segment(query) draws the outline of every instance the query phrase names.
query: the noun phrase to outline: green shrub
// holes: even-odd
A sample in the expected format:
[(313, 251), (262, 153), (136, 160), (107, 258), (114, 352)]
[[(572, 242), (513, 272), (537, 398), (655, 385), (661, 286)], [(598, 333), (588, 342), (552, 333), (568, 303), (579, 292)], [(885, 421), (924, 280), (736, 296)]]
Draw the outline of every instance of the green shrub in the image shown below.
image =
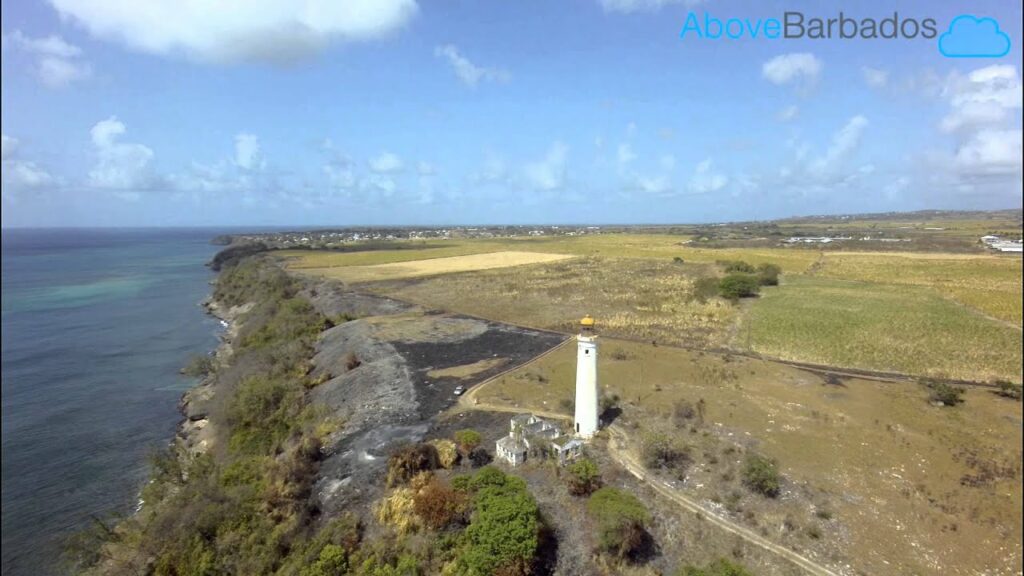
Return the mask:
[(763, 286), (776, 286), (779, 282), (779, 277), (782, 271), (779, 266), (766, 263), (761, 265), (757, 269), (757, 275), (759, 284)]
[(587, 506), (589, 512), (597, 523), (598, 539), (601, 550), (619, 559), (631, 558), (643, 549), (649, 538), (646, 528), (650, 516), (643, 504), (632, 495), (610, 487), (598, 489), (590, 498)]
[(693, 286), (692, 298), (703, 303), (714, 297), (719, 296), (719, 287), (720, 281), (717, 277), (711, 276), (707, 276), (696, 279)]
[(952, 386), (944, 382), (930, 379), (926, 379), (922, 381), (924, 385), (929, 391), (928, 401), (934, 403), (941, 404), (942, 406), (953, 407), (963, 402), (963, 396), (966, 390), (961, 387)]
[(588, 458), (579, 458), (567, 467), (567, 473), (566, 480), (568, 487), (570, 493), (577, 496), (584, 496), (589, 495), (601, 487), (601, 478), (600, 471), (596, 463)]
[(744, 261), (740, 261), (736, 260), (732, 261), (728, 260), (719, 260), (715, 262), (722, 267), (726, 273), (734, 273), (753, 274), (756, 270), (754, 266)]
[(455, 432), (453, 437), (457, 446), (462, 454), (467, 457), (475, 449), (482, 443), (482, 437), (480, 433), (471, 429), (463, 429)]
[(760, 284), (758, 277), (752, 274), (740, 273), (730, 273), (719, 281), (718, 290), (720, 296), (726, 299), (734, 301), (743, 298), (756, 296), (759, 292)]
[(1022, 385), (1004, 380), (997, 380), (995, 383), (998, 388), (996, 393), (1000, 396), (1014, 400), (1021, 401), (1022, 397)]
[(649, 433), (643, 437), (641, 445), (641, 457), (645, 466), (654, 469), (676, 469), (685, 467), (691, 460), (689, 449), (665, 434), (657, 433)]
[(183, 375), (193, 378), (203, 378), (214, 372), (215, 368), (214, 360), (210, 355), (199, 355), (193, 356), (181, 371)]
[(742, 480), (744, 485), (751, 490), (761, 495), (774, 498), (779, 494), (781, 481), (775, 462), (758, 454), (748, 454), (744, 462), (742, 470)]

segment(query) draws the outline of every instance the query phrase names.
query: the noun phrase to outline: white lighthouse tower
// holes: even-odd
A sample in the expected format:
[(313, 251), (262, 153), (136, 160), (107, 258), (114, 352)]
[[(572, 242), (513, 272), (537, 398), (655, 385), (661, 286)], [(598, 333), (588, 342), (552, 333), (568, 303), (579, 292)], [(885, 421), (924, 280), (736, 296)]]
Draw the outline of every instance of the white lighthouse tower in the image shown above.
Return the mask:
[(594, 319), (588, 315), (580, 321), (580, 332), (577, 337), (578, 345), (575, 402), (575, 417), (574, 430), (577, 437), (590, 438), (598, 429), (599, 424), (598, 415), (597, 351), (596, 336), (594, 332)]

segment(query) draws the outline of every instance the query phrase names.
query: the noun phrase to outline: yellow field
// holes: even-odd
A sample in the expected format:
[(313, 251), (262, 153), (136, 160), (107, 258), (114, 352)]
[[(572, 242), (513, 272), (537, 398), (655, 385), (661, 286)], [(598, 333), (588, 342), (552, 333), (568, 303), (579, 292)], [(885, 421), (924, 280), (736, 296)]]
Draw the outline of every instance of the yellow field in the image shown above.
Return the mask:
[(322, 268), (301, 268), (302, 273), (338, 279), (350, 283), (357, 283), (448, 274), (462, 272), (484, 270), (558, 261), (573, 257), (571, 255), (510, 251), (457, 256), (362, 266), (338, 266)]
[[(736, 483), (722, 478), (734, 465), (719, 451), (708, 454), (708, 431), (721, 442), (755, 449), (778, 460), (782, 474), (803, 496), (783, 497), (775, 502), (744, 495), (739, 505), (757, 514), (742, 520), (767, 529), (767, 534), (797, 547), (818, 546), (822, 541), (841, 550), (841, 559), (862, 574), (1018, 574), (1022, 566), (1021, 405), (983, 390), (968, 390), (963, 406), (939, 409), (928, 404), (925, 391), (919, 385), (850, 379), (838, 385), (826, 385), (819, 376), (772, 362), (691, 352), (602, 338), (599, 361), (602, 389), (622, 397), (624, 427), (636, 438), (645, 430), (671, 427), (671, 410), (677, 400), (706, 401), (706, 424), (695, 432), (675, 428), (680, 439), (696, 448), (685, 493), (707, 502), (728, 494)], [(480, 402), (529, 410), (570, 412), (576, 347), (567, 346), (484, 387), (478, 394)], [(785, 517), (802, 526), (819, 525), (823, 536), (815, 542), (780, 529)], [(805, 509), (811, 504), (830, 511), (835, 520), (822, 521)]]

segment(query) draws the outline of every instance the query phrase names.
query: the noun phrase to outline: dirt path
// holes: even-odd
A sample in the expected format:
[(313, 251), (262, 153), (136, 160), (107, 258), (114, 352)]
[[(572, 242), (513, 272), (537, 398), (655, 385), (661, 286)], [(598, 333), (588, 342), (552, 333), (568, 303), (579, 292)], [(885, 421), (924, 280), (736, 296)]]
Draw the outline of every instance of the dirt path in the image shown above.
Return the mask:
[(719, 528), (771, 553), (786, 559), (810, 574), (817, 576), (838, 576), (838, 573), (816, 562), (789, 549), (770, 541), (749, 529), (719, 515), (678, 491), (665, 485), (656, 478), (650, 477), (648, 472), (626, 446), (624, 431), (615, 424), (607, 428), (610, 435), (608, 446), (609, 455), (620, 465), (659, 494), (677, 504), (683, 508), (701, 516)]
[[(665, 498), (694, 513), (698, 513), (717, 527), (769, 552), (786, 559), (814, 576), (839, 576), (837, 573), (785, 547), (775, 544), (756, 533), (721, 516), (675, 490), (669, 488), (656, 479), (650, 476), (647, 471), (630, 452), (626, 446), (626, 433), (619, 426), (613, 425), (607, 428), (610, 435), (608, 446), (609, 455), (621, 466)], [(480, 402), (477, 395), (486, 386), (512, 371), (518, 369), (521, 365), (498, 374), (476, 385), (466, 392), (459, 400), (459, 407), (467, 409), (512, 413), (523, 411), (513, 407), (497, 404)], [(545, 418), (566, 420), (570, 418), (564, 414), (554, 412), (532, 410), (533, 414)], [(575, 339), (568, 339), (526, 363), (531, 363), (571, 343)]]

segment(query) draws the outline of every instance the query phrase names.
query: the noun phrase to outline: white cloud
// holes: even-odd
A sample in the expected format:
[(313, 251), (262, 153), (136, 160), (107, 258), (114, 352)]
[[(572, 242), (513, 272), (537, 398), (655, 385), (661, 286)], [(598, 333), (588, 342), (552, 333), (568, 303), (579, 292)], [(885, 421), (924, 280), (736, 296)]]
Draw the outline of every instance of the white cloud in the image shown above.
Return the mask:
[(369, 194), (372, 199), (389, 198), (393, 196), (397, 190), (397, 184), (393, 178), (389, 176), (381, 174), (370, 174), (360, 180), (359, 185), (360, 190)]
[(837, 132), (833, 136), (832, 141), (825, 154), (814, 161), (810, 167), (812, 173), (824, 176), (835, 174), (853, 154), (859, 145), (863, 132), (869, 121), (861, 114), (853, 117)]
[(16, 191), (24, 189), (36, 189), (60, 183), (58, 178), (52, 175), (32, 161), (18, 158), (20, 143), (18, 139), (2, 134), (2, 176), (3, 196), (7, 199), (13, 199)]
[(61, 16), (83, 26), (94, 36), (115, 41), (142, 52), (160, 55), (180, 55), (201, 61), (218, 62), (256, 61), (280, 63), (294, 61), (320, 51), (333, 42), (357, 42), (381, 38), (404, 27), (418, 11), (416, 0), (307, 0), (299, 2), (284, 0), (250, 0), (242, 4), (231, 2), (182, 2), (178, 0), (153, 0), (125, 3), (118, 0), (49, 0)]
[(728, 184), (729, 180), (726, 175), (713, 171), (713, 164), (712, 159), (708, 158), (698, 164), (688, 184), (688, 188), (692, 193), (699, 194), (718, 192)]
[(453, 45), (436, 46), (434, 53), (436, 57), (444, 58), (452, 68), (459, 79), (467, 86), (474, 88), (482, 81), (486, 81), (502, 83), (509, 81), (511, 75), (503, 69), (483, 67), (473, 64), (470, 60), (460, 53), (457, 47)]
[(776, 85), (782, 85), (796, 83), (809, 85), (815, 82), (823, 68), (823, 62), (811, 53), (791, 53), (778, 56), (764, 63), (762, 67), (762, 74), (764, 78)]
[(889, 72), (885, 70), (864, 66), (861, 69), (862, 75), (865, 82), (870, 88), (884, 88), (888, 85)]
[(7, 160), (13, 157), (20, 143), (16, 138), (10, 137), (6, 134), (2, 134), (2, 146), (0, 156), (3, 160)]
[(68, 43), (62, 37), (55, 35), (39, 38), (26, 37), (19, 29), (8, 35), (4, 35), (3, 42), (5, 46), (10, 45), (23, 52), (30, 55), (33, 60), (33, 72), (44, 85), (51, 88), (60, 88), (90, 77), (92, 73), (91, 65), (82, 59), (83, 52), (79, 47)]
[(543, 191), (551, 191), (560, 189), (564, 186), (566, 178), (566, 170), (569, 148), (561, 142), (554, 142), (549, 149), (545, 157), (539, 161), (527, 164), (524, 168), (523, 173), (527, 184), (532, 188)]
[(986, 179), (988, 189), (1019, 185), (1022, 171), (1022, 135), (1020, 115), (1024, 91), (1016, 65), (998, 64), (976, 69), (965, 75), (956, 71), (949, 75), (941, 94), (948, 101), (950, 108), (939, 124), (939, 130), (952, 136), (955, 149), (953, 153), (939, 154), (933, 161), (933, 172), (949, 186), (961, 190), (972, 190), (979, 179)]
[(497, 154), (491, 151), (486, 151), (483, 165), (479, 171), (470, 177), (471, 181), (477, 183), (496, 183), (508, 180), (508, 170), (505, 162), (503, 158)]
[(99, 122), (91, 129), (91, 138), (97, 154), (98, 162), (89, 172), (89, 184), (94, 187), (115, 190), (130, 190), (147, 189), (155, 186), (156, 180), (150, 165), (154, 156), (153, 151), (145, 145), (134, 143), (126, 143), (118, 141), (126, 132), (126, 126), (114, 116)]
[(951, 106), (951, 112), (941, 120), (940, 127), (943, 132), (972, 131), (983, 127), (997, 125), (1009, 119), (1013, 111), (1021, 108), (1024, 94), (1020, 77), (1014, 65), (993, 65), (976, 70), (965, 76), (955, 73), (950, 76), (943, 91)]
[(384, 152), (369, 160), (369, 166), (371, 171), (381, 174), (391, 174), (399, 172), (403, 170), (404, 166), (403, 162), (400, 157), (393, 153), (389, 152)]
[(796, 105), (791, 105), (779, 111), (775, 118), (781, 122), (789, 122), (795, 119), (799, 116), (799, 107)]
[(623, 167), (629, 164), (635, 160), (637, 156), (633, 151), (631, 145), (627, 143), (623, 143), (618, 146), (617, 153), (617, 160), (620, 166)]
[(258, 136), (245, 132), (235, 135), (235, 161), (236, 165), (246, 170), (251, 170), (264, 167)]
[(905, 176), (901, 176), (896, 179), (885, 186), (883, 190), (887, 199), (892, 200), (898, 199), (902, 194), (910, 185), (912, 182), (911, 178)]
[(1022, 171), (1022, 129), (983, 129), (976, 133), (957, 150), (955, 157), (956, 166), (962, 175), (970, 176), (1016, 175)]
[(649, 12), (657, 11), (664, 7), (674, 5), (682, 5), (688, 7), (693, 7), (700, 4), (703, 0), (598, 0), (604, 11), (622, 13)]

